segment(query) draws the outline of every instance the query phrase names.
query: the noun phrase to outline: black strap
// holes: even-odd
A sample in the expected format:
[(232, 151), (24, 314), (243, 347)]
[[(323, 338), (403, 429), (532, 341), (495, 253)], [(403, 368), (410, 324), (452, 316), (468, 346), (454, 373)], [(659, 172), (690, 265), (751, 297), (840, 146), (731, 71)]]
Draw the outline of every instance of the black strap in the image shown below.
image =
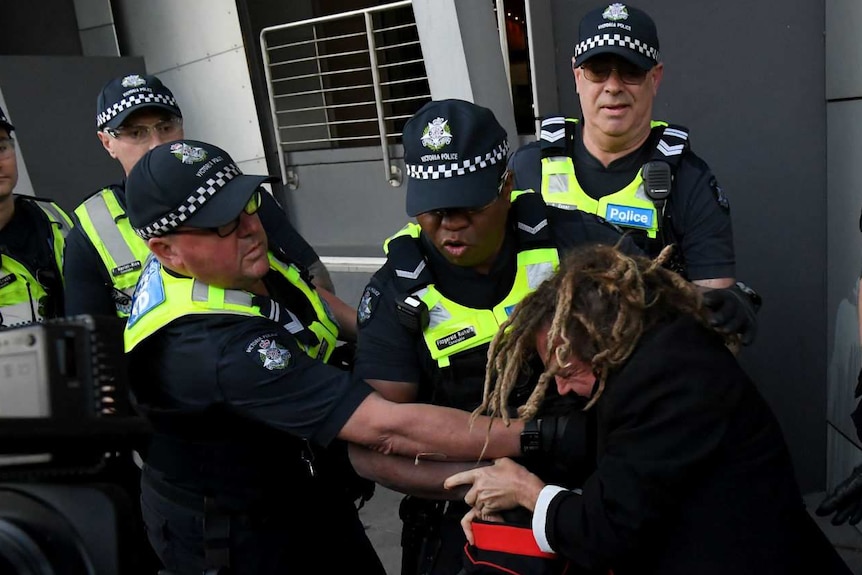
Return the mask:
[(522, 251), (531, 249), (557, 247), (556, 246), (547, 215), (547, 207), (539, 192), (520, 194), (512, 204), (512, 216), (517, 228), (518, 250)]
[(399, 292), (411, 294), (435, 281), (433, 275), (428, 267), (426, 258), (422, 252), (418, 239), (406, 234), (392, 239), (388, 245), (388, 259), (392, 266), (396, 277), (396, 283)]
[(541, 154), (542, 158), (554, 157), (567, 155), (573, 158), (573, 143), (575, 122), (568, 122), (564, 116), (554, 116), (544, 117), (541, 123), (540, 142)]

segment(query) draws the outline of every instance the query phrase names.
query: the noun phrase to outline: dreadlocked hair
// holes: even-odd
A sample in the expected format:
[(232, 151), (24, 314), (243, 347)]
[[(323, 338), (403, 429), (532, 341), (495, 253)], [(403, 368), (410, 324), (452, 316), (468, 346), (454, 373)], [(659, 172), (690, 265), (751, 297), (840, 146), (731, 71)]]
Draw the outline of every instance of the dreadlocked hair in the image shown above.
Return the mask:
[[(673, 246), (666, 246), (655, 259), (627, 255), (612, 246), (592, 245), (573, 250), (562, 262), (558, 272), (521, 301), (494, 337), (489, 348), (482, 404), (472, 413), (474, 418), (483, 413), (501, 417), (508, 424), (510, 417), (507, 409), (508, 399), (521, 373), (535, 352), (536, 337), (540, 330), (548, 330), (548, 353), (543, 359), (546, 366), (526, 403), (517, 409), (520, 419), (530, 419), (534, 417), (554, 376), (573, 359), (579, 359), (590, 365), (596, 377), (598, 387), (584, 409), (592, 407), (603, 393), (608, 376), (628, 359), (644, 332), (657, 323), (683, 315), (692, 316), (709, 328), (699, 289), (664, 266), (672, 254)], [(553, 355), (558, 361), (550, 361)]]

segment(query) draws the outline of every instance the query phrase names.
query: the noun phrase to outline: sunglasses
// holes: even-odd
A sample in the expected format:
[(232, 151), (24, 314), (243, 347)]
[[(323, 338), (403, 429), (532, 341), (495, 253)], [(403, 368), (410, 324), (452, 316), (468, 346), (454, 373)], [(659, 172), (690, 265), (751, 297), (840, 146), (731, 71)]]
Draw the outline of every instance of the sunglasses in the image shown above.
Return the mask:
[(645, 81), (648, 71), (641, 68), (627, 61), (619, 59), (591, 59), (580, 66), (587, 80), (592, 82), (601, 83), (607, 81), (610, 77), (612, 72), (616, 71), (621, 81), (626, 84), (633, 85), (640, 85)]
[(467, 217), (471, 217), (479, 214), (487, 210), (499, 199), (512, 172), (506, 169), (503, 173), (499, 181), (496, 195), (490, 202), (482, 206), (467, 208), (443, 208), (429, 211), (424, 213), (432, 216), (438, 219), (451, 218), (460, 215)]
[(238, 216), (231, 221), (218, 227), (204, 228), (188, 228), (173, 230), (170, 234), (181, 234), (202, 235), (215, 234), (221, 238), (225, 238), (233, 234), (238, 228), (240, 224), (242, 213), (253, 215), (259, 210), (261, 203), (261, 191), (259, 187), (253, 194)]

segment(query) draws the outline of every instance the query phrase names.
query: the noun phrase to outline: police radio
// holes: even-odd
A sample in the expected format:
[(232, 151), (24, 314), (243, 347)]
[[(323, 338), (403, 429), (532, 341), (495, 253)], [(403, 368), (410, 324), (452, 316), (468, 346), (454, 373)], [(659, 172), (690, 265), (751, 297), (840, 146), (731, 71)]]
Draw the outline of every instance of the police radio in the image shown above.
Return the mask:
[[(123, 340), (123, 321), (115, 317), (78, 316), (37, 323), (23, 324), (0, 330), (0, 454), (26, 454), (41, 453), (49, 459), (54, 455), (85, 446), (92, 451), (103, 451), (124, 446), (130, 436), (140, 436), (148, 432), (149, 427), (145, 420), (134, 413), (129, 396)], [(0, 465), (15, 459), (0, 457)]]
[(644, 164), (642, 171), (642, 177), (644, 181), (644, 188), (647, 195), (654, 202), (662, 207), (670, 194), (672, 183), (672, 171), (669, 163), (662, 161), (651, 161)]

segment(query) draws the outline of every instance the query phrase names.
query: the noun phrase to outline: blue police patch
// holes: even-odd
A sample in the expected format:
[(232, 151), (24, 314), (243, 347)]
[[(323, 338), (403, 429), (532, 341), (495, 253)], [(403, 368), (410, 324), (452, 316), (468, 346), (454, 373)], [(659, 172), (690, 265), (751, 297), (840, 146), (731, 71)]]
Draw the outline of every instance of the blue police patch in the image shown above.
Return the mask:
[(628, 227), (634, 227), (648, 229), (653, 226), (654, 211), (651, 209), (640, 208), (613, 204), (609, 204), (606, 210), (605, 219), (610, 222)]
[(723, 190), (720, 185), (719, 185), (715, 176), (712, 176), (709, 183), (710, 186), (713, 191), (714, 196), (717, 202), (720, 206), (726, 210), (729, 210), (729, 201)]
[(263, 367), (271, 371), (278, 370), (284, 370), (289, 366), (292, 355), (288, 349), (276, 340), (276, 333), (269, 333), (257, 337), (248, 344), (245, 349), (246, 354), (254, 361)]
[(377, 305), (377, 302), (380, 296), (380, 291), (372, 286), (367, 286), (364, 291), (357, 309), (357, 319), (360, 326), (365, 324), (372, 316)]
[(131, 304), (131, 311), (127, 323), (129, 327), (133, 326), (141, 317), (165, 301), (166, 298), (163, 280), (159, 272), (161, 267), (160, 263), (156, 258), (151, 256), (148, 261), (138, 281)]

